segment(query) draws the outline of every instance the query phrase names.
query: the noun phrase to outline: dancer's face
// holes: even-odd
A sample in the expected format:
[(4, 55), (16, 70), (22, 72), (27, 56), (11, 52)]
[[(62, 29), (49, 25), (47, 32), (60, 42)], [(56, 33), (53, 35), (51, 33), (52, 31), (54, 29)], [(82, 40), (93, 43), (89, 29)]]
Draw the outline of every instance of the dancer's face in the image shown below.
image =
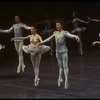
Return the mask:
[(62, 28), (61, 24), (60, 23), (56, 23), (56, 26), (57, 30), (61, 30)]
[(19, 16), (15, 16), (15, 20), (16, 24), (18, 22), (20, 22), (20, 20)]
[(31, 33), (34, 33), (32, 34), (36, 33), (36, 30), (33, 26), (31, 29)]

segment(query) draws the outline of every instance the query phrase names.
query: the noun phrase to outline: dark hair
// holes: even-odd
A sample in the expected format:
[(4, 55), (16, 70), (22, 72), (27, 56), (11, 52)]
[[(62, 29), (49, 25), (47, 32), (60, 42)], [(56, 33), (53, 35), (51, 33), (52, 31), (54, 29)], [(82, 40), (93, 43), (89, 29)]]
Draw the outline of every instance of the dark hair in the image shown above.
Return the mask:
[(78, 16), (78, 12), (74, 11), (73, 14), (74, 16)]
[(59, 24), (63, 27), (64, 26), (64, 22), (60, 20), (56, 20), (56, 23), (61, 23)]
[(37, 29), (36, 25), (32, 24), (34, 25), (31, 25), (31, 27), (35, 27), (33, 28)]

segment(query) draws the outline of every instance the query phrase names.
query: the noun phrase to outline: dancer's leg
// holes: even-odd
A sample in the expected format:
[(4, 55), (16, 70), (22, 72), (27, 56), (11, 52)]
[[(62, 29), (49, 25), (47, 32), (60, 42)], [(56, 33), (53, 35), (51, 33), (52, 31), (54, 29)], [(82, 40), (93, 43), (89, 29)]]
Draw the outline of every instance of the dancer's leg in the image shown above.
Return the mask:
[[(16, 42), (14, 42), (14, 45), (15, 45), (15, 49), (16, 50), (19, 57), (19, 46), (18, 46), (19, 45), (19, 42), (16, 41)], [(20, 67), (21, 67), (20, 63), (18, 64), (18, 67), (17, 67), (17, 73), (19, 73), (20, 72)], [(19, 61), (20, 62), (20, 61)]]
[(65, 82), (65, 89), (67, 89), (68, 85), (68, 54), (67, 53), (63, 53), (62, 55), (63, 65), (64, 70)]
[(22, 41), (23, 42), (19, 42), (19, 62), (22, 68), (23, 73), (25, 68), (24, 60), (22, 47), (23, 47), (24, 42)]
[(60, 87), (60, 83), (63, 81), (62, 77), (62, 73), (63, 69), (62, 68), (63, 62), (62, 61), (61, 54), (60, 53), (56, 53), (56, 57), (58, 62), (59, 72), (58, 85), (58, 87)]
[(80, 42), (78, 42), (79, 48), (79, 55), (83, 55), (82, 44), (81, 35), (82, 34), (78, 32), (77, 34), (80, 39)]
[(32, 64), (34, 69), (35, 77), (35, 85), (36, 87), (39, 83), (39, 67), (41, 58), (41, 54), (37, 54), (34, 56), (31, 55), (30, 57), (31, 57)]

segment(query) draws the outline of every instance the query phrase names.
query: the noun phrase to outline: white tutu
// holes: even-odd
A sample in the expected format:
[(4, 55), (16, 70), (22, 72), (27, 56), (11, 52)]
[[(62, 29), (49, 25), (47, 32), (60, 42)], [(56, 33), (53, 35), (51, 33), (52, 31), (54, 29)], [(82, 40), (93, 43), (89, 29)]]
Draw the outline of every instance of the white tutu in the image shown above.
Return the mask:
[(50, 49), (50, 47), (48, 46), (43, 45), (39, 46), (33, 45), (34, 44), (30, 44), (27, 46), (24, 45), (22, 48), (24, 52), (30, 54), (34, 56), (37, 52), (38, 53), (44, 54), (44, 53), (49, 51)]
[(78, 27), (76, 28), (69, 33), (82, 32), (83, 32), (87, 29), (84, 27)]

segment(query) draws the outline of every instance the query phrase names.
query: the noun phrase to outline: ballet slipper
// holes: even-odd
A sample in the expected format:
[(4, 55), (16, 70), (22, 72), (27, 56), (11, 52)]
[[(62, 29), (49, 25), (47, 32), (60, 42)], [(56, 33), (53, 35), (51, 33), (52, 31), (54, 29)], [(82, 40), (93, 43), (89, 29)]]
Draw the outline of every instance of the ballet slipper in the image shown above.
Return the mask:
[(20, 64), (17, 68), (17, 73), (20, 73)]
[(65, 81), (65, 85), (64, 88), (67, 89), (68, 87), (68, 83), (69, 82)]
[(22, 70), (24, 73), (25, 66), (26, 65), (22, 65)]
[(37, 86), (39, 85), (39, 82), (40, 78), (34, 80), (34, 85)]
[(63, 82), (63, 79), (58, 79), (58, 87), (62, 86), (61, 85), (61, 82)]

